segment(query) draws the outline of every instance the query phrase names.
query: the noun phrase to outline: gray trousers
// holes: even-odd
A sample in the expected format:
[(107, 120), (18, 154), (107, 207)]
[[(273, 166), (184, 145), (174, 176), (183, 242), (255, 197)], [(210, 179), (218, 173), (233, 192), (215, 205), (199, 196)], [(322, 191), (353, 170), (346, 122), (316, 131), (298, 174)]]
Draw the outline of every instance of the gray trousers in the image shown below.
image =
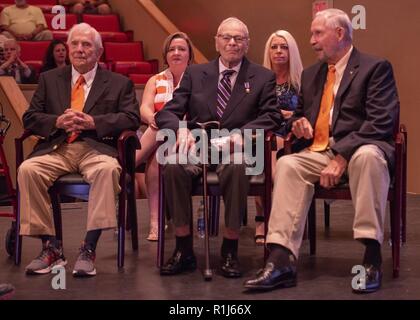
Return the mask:
[[(198, 183), (202, 174), (202, 166), (189, 164), (184, 165), (178, 164), (166, 164), (163, 169), (165, 194), (165, 204), (169, 214), (173, 220), (175, 227), (190, 225), (192, 212), (191, 201), (191, 196), (194, 184)], [(249, 188), (249, 176), (245, 175), (246, 164), (219, 164), (214, 166), (218, 176), (225, 206), (225, 226), (236, 231), (240, 229), (242, 219), (247, 210), (247, 196)]]

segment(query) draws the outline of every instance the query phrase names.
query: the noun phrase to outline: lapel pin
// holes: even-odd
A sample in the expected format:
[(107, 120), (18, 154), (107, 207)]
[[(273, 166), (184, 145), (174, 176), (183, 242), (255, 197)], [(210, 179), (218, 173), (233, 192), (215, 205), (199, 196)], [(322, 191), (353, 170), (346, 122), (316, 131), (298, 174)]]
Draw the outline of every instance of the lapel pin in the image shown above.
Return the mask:
[(246, 82), (244, 83), (245, 91), (248, 95), (250, 92), (250, 86), (249, 82)]

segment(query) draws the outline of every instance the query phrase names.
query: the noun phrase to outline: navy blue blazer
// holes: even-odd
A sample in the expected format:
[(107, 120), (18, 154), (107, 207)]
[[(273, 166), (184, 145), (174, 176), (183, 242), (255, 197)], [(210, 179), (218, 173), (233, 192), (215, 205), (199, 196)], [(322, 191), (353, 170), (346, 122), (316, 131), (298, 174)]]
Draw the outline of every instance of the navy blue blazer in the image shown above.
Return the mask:
[[(275, 94), (275, 76), (273, 72), (244, 58), (227, 106), (220, 121), (221, 127), (229, 130), (236, 129), (255, 129), (274, 130), (278, 128), (282, 121), (282, 117), (277, 108), (277, 102)], [(157, 126), (161, 129), (171, 129), (176, 132), (179, 126), (179, 122), (186, 114), (189, 127), (193, 128), (195, 123), (219, 120), (216, 112), (217, 92), (219, 77), (219, 58), (206, 64), (192, 65), (186, 69), (179, 87), (174, 93), (172, 100), (167, 103), (162, 110), (155, 115)]]
[[(354, 47), (335, 98), (332, 120), (331, 131), (335, 143), (331, 150), (343, 156), (348, 162), (356, 150), (362, 145), (371, 144), (377, 145), (384, 153), (388, 162), (392, 167), (394, 160), (394, 130), (398, 124), (399, 100), (395, 81), (391, 64), (385, 60), (361, 53)], [(288, 122), (289, 130), (293, 121), (305, 116), (314, 128), (318, 116), (323, 89), (328, 69), (327, 63), (317, 63), (303, 71), (297, 108), (294, 115)], [(312, 144), (312, 140), (306, 141), (301, 138), (299, 150)]]

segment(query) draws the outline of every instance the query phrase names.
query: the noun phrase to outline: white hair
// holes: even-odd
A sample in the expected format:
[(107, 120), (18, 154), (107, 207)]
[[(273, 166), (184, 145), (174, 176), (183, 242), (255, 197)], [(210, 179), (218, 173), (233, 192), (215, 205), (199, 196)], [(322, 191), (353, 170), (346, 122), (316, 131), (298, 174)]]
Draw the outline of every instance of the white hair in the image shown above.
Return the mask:
[(73, 35), (75, 32), (86, 33), (92, 33), (94, 37), (94, 42), (95, 46), (98, 50), (103, 48), (102, 40), (100, 35), (98, 31), (87, 23), (81, 23), (75, 25), (70, 29), (68, 37), (67, 44), (70, 45), (72, 40)]
[(265, 45), (264, 55), (263, 66), (271, 70), (273, 69), (270, 57), (270, 49), (272, 41), (274, 37), (280, 37), (284, 38), (288, 46), (289, 54), (289, 66), (288, 81), (291, 86), (298, 92), (300, 91), (301, 75), (303, 67), (299, 50), (297, 43), (293, 36), (287, 31), (283, 30), (278, 30), (270, 35)]
[(352, 24), (348, 15), (344, 11), (334, 8), (330, 8), (332, 9), (328, 9), (321, 11), (317, 12), (314, 19), (321, 18), (325, 18), (326, 24), (329, 28), (334, 28), (340, 27), (345, 30), (345, 40), (351, 43), (353, 36), (353, 31)]
[(236, 23), (240, 25), (243, 29), (244, 30), (244, 34), (248, 39), (249, 37), (249, 33), (246, 24), (239, 19), (235, 17), (229, 17), (221, 22), (218, 28), (217, 33), (218, 34), (220, 34), (221, 28), (226, 24), (232, 23)]

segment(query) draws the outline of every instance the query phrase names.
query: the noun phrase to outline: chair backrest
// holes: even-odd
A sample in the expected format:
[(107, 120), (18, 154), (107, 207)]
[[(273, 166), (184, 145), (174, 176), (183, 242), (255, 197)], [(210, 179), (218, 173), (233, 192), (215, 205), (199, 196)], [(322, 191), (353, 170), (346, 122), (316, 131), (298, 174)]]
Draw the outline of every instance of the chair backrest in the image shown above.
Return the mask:
[[(56, 31), (66, 31), (71, 29), (74, 25), (78, 23), (77, 19), (77, 15), (73, 14), (66, 14), (65, 17), (65, 29), (60, 29)], [(57, 15), (49, 13), (45, 13), (44, 15), (47, 23), (48, 29), (53, 30), (57, 30), (52, 27), (52, 22), (53, 18)]]
[(134, 84), (146, 84), (149, 79), (154, 75), (152, 74), (129, 74), (129, 78), (133, 81)]
[(104, 46), (105, 56), (105, 61), (144, 61), (143, 46), (141, 40), (136, 42), (117, 43), (111, 42), (105, 42)]
[(86, 23), (87, 23), (93, 27), (99, 32), (121, 32), (120, 22), (119, 19), (118, 15), (113, 14), (107, 15), (95, 15), (86, 14), (82, 15), (82, 21)]
[(50, 41), (20, 41), (19, 43), (21, 47), (21, 58), (23, 61), (32, 60), (37, 60), (42, 61), (46, 53), (48, 47), (50, 43)]

